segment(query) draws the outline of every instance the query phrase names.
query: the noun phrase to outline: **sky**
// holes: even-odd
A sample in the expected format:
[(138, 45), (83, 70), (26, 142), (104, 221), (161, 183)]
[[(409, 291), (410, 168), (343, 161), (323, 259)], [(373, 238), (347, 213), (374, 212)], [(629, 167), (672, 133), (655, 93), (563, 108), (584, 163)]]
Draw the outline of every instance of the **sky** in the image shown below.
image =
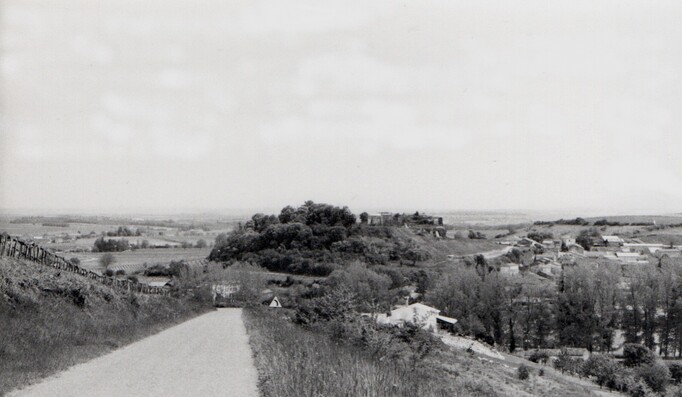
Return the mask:
[(293, 1), (63, 0), (0, 0), (0, 210), (116, 212), (277, 208), (310, 200), (365, 209), (478, 210), (496, 209), (601, 211), (607, 214), (682, 212), (682, 2), (677, 0), (529, 1)]

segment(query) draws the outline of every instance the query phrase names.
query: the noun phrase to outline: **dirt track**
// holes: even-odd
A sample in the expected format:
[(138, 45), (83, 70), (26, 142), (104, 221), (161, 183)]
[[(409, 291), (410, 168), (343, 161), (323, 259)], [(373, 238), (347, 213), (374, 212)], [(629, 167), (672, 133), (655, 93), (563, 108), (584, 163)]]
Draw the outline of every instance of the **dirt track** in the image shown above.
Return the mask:
[(241, 309), (222, 309), (201, 316), (96, 359), (73, 367), (42, 382), (10, 394), (10, 396), (210, 396), (257, 396), (257, 373), (254, 366), (246, 332), (241, 317)]

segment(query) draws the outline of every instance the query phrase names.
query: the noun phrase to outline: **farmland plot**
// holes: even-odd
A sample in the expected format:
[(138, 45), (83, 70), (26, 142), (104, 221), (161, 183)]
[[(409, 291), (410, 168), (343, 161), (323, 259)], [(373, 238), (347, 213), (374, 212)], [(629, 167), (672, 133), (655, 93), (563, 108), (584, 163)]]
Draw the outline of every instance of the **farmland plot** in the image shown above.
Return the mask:
[[(109, 267), (113, 270), (124, 270), (128, 274), (145, 269), (145, 264), (149, 267), (158, 264), (166, 265), (173, 261), (178, 261), (183, 260), (190, 261), (206, 259), (210, 252), (210, 248), (199, 249), (195, 248), (190, 248), (186, 249), (176, 248), (160, 249), (143, 249), (132, 251), (128, 251), (113, 253), (115, 259), (115, 263)], [(98, 253), (89, 252), (85, 253), (73, 253), (68, 257), (77, 257), (81, 262), (81, 266), (90, 270), (96, 271), (100, 271), (104, 270), (99, 262), (100, 257), (105, 253)]]

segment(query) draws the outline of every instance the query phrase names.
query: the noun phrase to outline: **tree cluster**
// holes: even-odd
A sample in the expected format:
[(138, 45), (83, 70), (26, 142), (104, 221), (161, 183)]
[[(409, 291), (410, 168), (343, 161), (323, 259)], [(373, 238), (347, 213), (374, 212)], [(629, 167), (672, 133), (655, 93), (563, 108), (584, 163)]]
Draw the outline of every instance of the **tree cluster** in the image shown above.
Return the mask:
[(527, 235), (528, 238), (537, 242), (542, 243), (543, 240), (549, 239), (553, 239), (554, 237), (552, 233), (550, 232), (546, 232), (532, 231), (534, 232), (529, 232)]
[(106, 236), (112, 237), (115, 236), (124, 237), (137, 236), (141, 236), (142, 232), (139, 228), (134, 231), (129, 228), (126, 226), (119, 226), (117, 230), (113, 231), (106, 232)]
[(104, 239), (104, 237), (101, 237), (94, 241), (93, 252), (116, 252), (128, 250), (130, 247), (128, 240), (124, 239)]

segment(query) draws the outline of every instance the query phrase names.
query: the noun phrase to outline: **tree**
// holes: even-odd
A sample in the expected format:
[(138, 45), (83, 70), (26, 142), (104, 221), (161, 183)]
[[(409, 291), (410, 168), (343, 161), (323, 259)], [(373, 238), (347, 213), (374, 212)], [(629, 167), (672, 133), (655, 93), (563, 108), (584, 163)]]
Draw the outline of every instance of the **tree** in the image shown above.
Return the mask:
[(562, 346), (584, 347), (592, 351), (593, 347), (593, 337), (596, 329), (595, 294), (591, 271), (585, 268), (575, 267), (565, 269), (562, 275), (563, 282), (557, 300), (557, 328), (559, 340)]
[(105, 240), (103, 236), (98, 239), (94, 241), (93, 252), (111, 252), (124, 251), (129, 249), (129, 244), (128, 240), (124, 239), (111, 239)]
[(646, 365), (638, 367), (635, 371), (636, 377), (641, 379), (654, 391), (660, 393), (664, 392), (671, 377), (670, 371), (666, 365), (660, 362), (657, 362), (651, 365)]
[(615, 388), (619, 381), (622, 369), (616, 360), (607, 356), (599, 354), (592, 354), (584, 364), (582, 370), (583, 374), (586, 376), (591, 376), (595, 378), (595, 382), (600, 386), (605, 386), (611, 389)]
[(359, 216), (362, 224), (367, 224), (369, 219), (369, 216), (367, 212), (362, 212)]
[(537, 242), (542, 243), (543, 240), (547, 239), (551, 239), (553, 238), (553, 234), (549, 232), (544, 232), (532, 231), (534, 232), (529, 232), (527, 235), (528, 238)]
[(198, 248), (205, 248), (207, 245), (206, 241), (203, 239), (199, 239), (196, 243), (195, 247)]
[(359, 310), (366, 311), (374, 313), (390, 307), (389, 287), (391, 284), (391, 280), (388, 276), (378, 274), (371, 270), (363, 263), (356, 261), (345, 268), (333, 271), (328, 279), (331, 284), (334, 288), (346, 288), (354, 292), (356, 300)]
[(601, 234), (595, 228), (586, 229), (582, 230), (576, 238), (576, 243), (582, 246), (586, 250), (590, 250), (594, 245), (596, 239), (601, 239)]
[(643, 365), (652, 365), (656, 360), (655, 354), (646, 347), (640, 344), (626, 343), (623, 348), (623, 355), (624, 359), (623, 364), (628, 367), (635, 367)]
[(112, 253), (107, 252), (100, 257), (99, 262), (104, 268), (107, 268), (114, 263), (115, 263), (116, 259)]

